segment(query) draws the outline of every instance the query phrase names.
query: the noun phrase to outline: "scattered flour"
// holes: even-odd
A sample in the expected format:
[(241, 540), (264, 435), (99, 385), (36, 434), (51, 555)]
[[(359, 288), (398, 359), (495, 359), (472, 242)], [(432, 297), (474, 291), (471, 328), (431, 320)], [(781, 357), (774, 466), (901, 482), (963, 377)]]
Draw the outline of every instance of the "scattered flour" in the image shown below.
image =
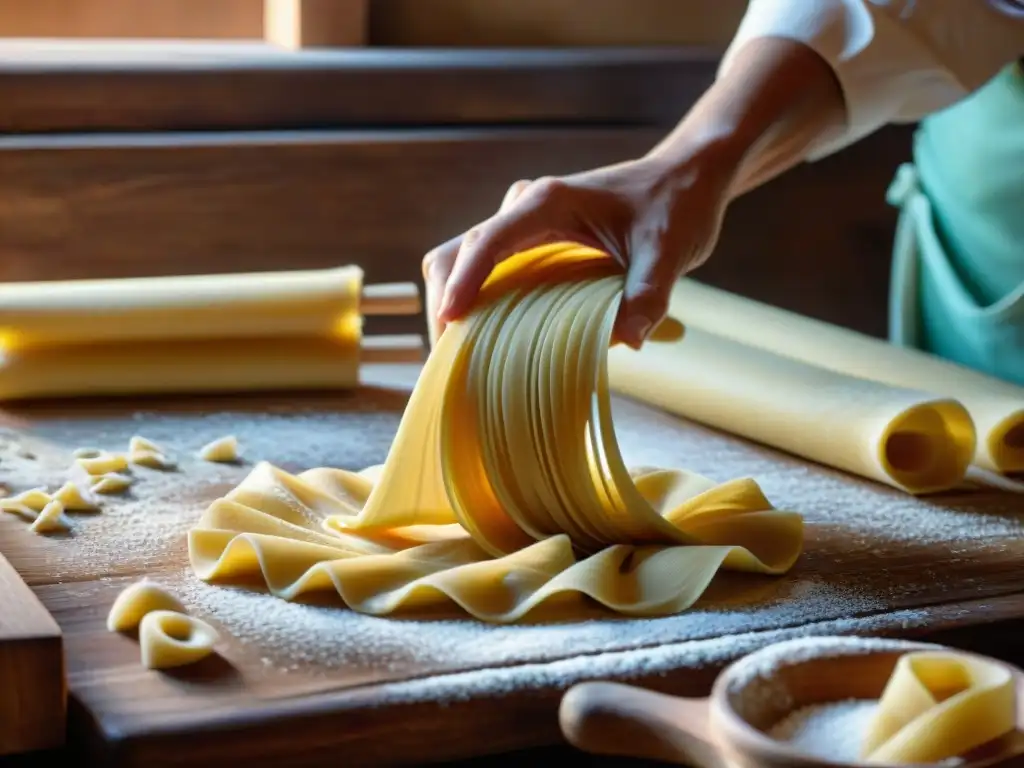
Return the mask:
[(569, 656), (545, 663), (529, 663), (490, 669), (484, 668), (401, 681), (382, 686), (376, 692), (382, 703), (410, 703), (426, 701), (454, 702), (482, 698), (498, 698), (524, 691), (564, 688), (587, 680), (614, 678), (624, 680), (666, 676), (678, 669), (718, 668), (772, 644), (810, 635), (838, 635), (844, 633), (880, 633), (893, 631), (893, 620), (914, 623), (926, 618), (926, 614), (919, 611), (903, 611), (894, 616), (878, 617), (862, 620), (837, 620), (800, 628), (742, 633), (722, 637), (621, 651)]
[[(809, 756), (836, 762), (860, 763), (861, 757), (861, 747), (878, 705), (876, 700), (847, 700), (803, 707), (792, 712), (769, 730), (768, 735)], [(965, 760), (959, 757), (951, 757), (934, 764), (942, 767), (963, 765)]]
[(807, 755), (831, 761), (858, 762), (860, 755), (860, 748), (877, 706), (875, 700), (848, 700), (804, 707), (794, 711), (770, 730), (769, 735), (776, 740), (787, 742), (790, 747)]
[[(292, 472), (323, 465), (358, 469), (384, 461), (405, 403), (401, 394), (330, 397), (326, 406), (296, 411), (283, 400), (280, 408), (213, 413), (156, 411), (131, 415), (52, 420), (36, 415), (31, 446), (12, 433), (0, 434), (0, 479), (15, 492), (42, 485), (55, 489), (66, 479), (73, 449), (82, 446), (124, 451), (132, 435), (142, 435), (165, 448), (179, 464), (176, 472), (133, 468), (136, 481), (125, 496), (104, 498), (101, 513), (76, 516), (73, 535), (40, 543), (31, 562), (17, 564), (32, 584), (147, 570), (176, 591), (197, 615), (218, 624), (270, 667), (286, 674), (297, 669), (369, 669), (377, 680), (392, 681), (385, 695), (404, 700), (488, 695), (609, 676), (624, 678), (666, 673), (676, 668), (722, 665), (767, 643), (808, 634), (889, 633), (925, 625), (927, 611), (880, 613), (937, 583), (955, 588), (967, 575), (917, 567), (886, 581), (859, 576), (886, 541), (905, 542), (910, 548), (938, 542), (969, 564), (979, 551), (1015, 547), (1024, 555), (1024, 523), (1008, 509), (945, 508), (750, 446), (735, 438), (663, 418), (638, 405), (616, 401), (620, 443), (629, 465), (683, 466), (714, 478), (754, 476), (777, 506), (801, 511), (807, 517), (809, 547), (794, 572), (785, 578), (724, 577), (694, 609), (677, 616), (633, 621), (584, 606), (570, 622), (533, 621), (515, 626), (488, 626), (452, 611), (440, 616), (381, 618), (356, 614), (340, 606), (288, 603), (255, 589), (205, 585), (187, 569), (186, 534), (205, 506), (237, 484), (252, 467), (205, 463), (193, 457), (197, 448), (225, 434), (237, 435), (251, 461), (266, 459)], [(827, 528), (842, 531), (842, 547), (822, 545), (815, 532)], [(17, 455), (28, 447), (33, 458)]]
[(260, 651), (265, 663), (286, 669), (312, 665), (323, 668), (349, 668), (353, 666), (380, 666), (383, 670), (468, 668), (516, 665), (541, 660), (720, 638), (729, 646), (735, 633), (800, 627), (809, 622), (829, 620), (838, 615), (854, 615), (866, 606), (880, 611), (883, 606), (823, 584), (810, 581), (798, 584), (787, 594), (767, 603), (741, 604), (730, 608), (709, 605), (675, 616), (641, 620), (624, 619), (584, 605), (572, 619), (555, 622), (534, 621), (512, 626), (490, 625), (466, 618), (453, 610), (438, 617), (374, 617), (348, 611), (330, 594), (324, 604), (290, 603), (255, 589), (204, 584), (187, 568), (169, 581), (197, 613), (218, 622), (224, 629)]
[[(77, 578), (85, 572), (96, 578), (132, 569), (159, 568), (170, 562), (184, 562), (187, 532), (208, 504), (240, 482), (252, 468), (251, 464), (214, 464), (194, 456), (199, 447), (230, 432), (239, 436), (254, 457), (268, 457), (283, 467), (294, 471), (333, 462), (355, 467), (368, 457), (373, 464), (384, 460), (401, 413), (374, 410), (372, 402), (362, 406), (352, 397), (351, 410), (343, 413), (304, 412), (276, 413), (221, 412), (214, 414), (167, 412), (138, 413), (107, 417), (48, 420), (39, 417), (30, 437), (30, 458), (20, 455), (24, 448), (22, 438), (11, 430), (0, 431), (0, 480), (15, 493), (40, 485), (54, 491), (68, 479), (80, 480), (73, 467), (75, 449), (85, 446), (111, 451), (128, 451), (130, 438), (140, 434), (165, 448), (178, 465), (170, 471), (132, 466), (133, 486), (123, 494), (100, 497), (102, 512), (74, 516), (74, 533), (54, 539), (38, 549), (45, 557), (18, 567), (29, 583), (38, 584)], [(360, 436), (357, 444), (349, 438), (354, 432)]]

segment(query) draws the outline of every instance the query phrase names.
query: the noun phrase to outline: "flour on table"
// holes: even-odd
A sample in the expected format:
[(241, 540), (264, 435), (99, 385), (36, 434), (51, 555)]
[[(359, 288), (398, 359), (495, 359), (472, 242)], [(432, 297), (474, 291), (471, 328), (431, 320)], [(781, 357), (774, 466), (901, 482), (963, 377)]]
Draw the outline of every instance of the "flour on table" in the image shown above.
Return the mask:
[[(295, 473), (318, 465), (358, 469), (384, 461), (398, 425), (405, 398), (397, 394), (385, 408), (362, 396), (338, 398), (347, 410), (282, 408), (253, 412), (152, 412), (117, 418), (38, 419), (32, 443), (33, 461), (17, 457), (18, 437), (0, 433), (0, 479), (16, 492), (41, 485), (53, 491), (65, 482), (73, 448), (90, 445), (105, 451), (123, 451), (132, 436), (143, 435), (181, 460), (175, 471), (131, 467), (134, 483), (124, 496), (104, 497), (101, 512), (74, 516), (74, 530), (67, 538), (39, 541), (40, 559), (19, 566), (31, 584), (50, 583), (89, 574), (98, 578), (134, 570), (166, 582), (194, 613), (234, 637), (266, 665), (285, 674), (301, 668), (339, 669), (374, 668), (391, 682), (384, 694), (398, 700), (432, 700), (562, 685), (595, 677), (632, 677), (663, 673), (682, 666), (720, 665), (769, 643), (806, 634), (883, 633), (923, 626), (929, 613), (916, 610), (881, 613), (931, 585), (951, 582), (940, 569), (918, 569), (881, 582), (832, 565), (847, 553), (810, 546), (792, 573), (783, 578), (741, 576), (716, 579), (706, 599), (681, 615), (647, 619), (625, 619), (584, 605), (575, 619), (554, 624), (540, 618), (513, 626), (485, 625), (457, 613), (426, 617), (372, 617), (353, 613), (336, 602), (325, 605), (291, 604), (253, 588), (202, 584), (187, 566), (186, 535), (205, 507), (237, 485), (260, 459)], [(816, 528), (841, 529), (846, 550), (869, 557), (876, 541), (899, 541), (912, 548), (938, 542), (968, 562), (981, 546), (1024, 549), (1024, 523), (1008, 497), (1005, 510), (949, 509), (746, 444), (741, 440), (660, 416), (642, 406), (615, 400), (618, 436), (628, 465), (682, 466), (718, 480), (752, 475), (775, 505), (804, 513), (811, 536)], [(207, 463), (195, 457), (195, 449), (225, 434), (236, 435), (248, 459), (240, 465)], [(402, 680), (412, 674), (428, 674), (429, 680)]]
[[(83, 445), (104, 453), (125, 452), (133, 436), (143, 435), (178, 459), (178, 466), (168, 470), (131, 466), (132, 486), (123, 494), (102, 496), (102, 511), (88, 515), (73, 514), (74, 533), (38, 549), (46, 558), (20, 569), (30, 584), (56, 582), (86, 573), (96, 578), (130, 569), (143, 570), (187, 561), (186, 535), (207, 505), (239, 483), (251, 469), (251, 464), (221, 464), (206, 462), (194, 455), (198, 448), (229, 433), (237, 435), (254, 457), (268, 457), (294, 472), (331, 460), (357, 467), (368, 454), (376, 462), (382, 462), (396, 430), (401, 413), (360, 406), (353, 397), (352, 410), (344, 413), (303, 412), (135, 413), (120, 417), (63, 419), (49, 423), (40, 417), (29, 439), (34, 457), (28, 460), (17, 455), (25, 440), (12, 430), (0, 430), (0, 480), (15, 493), (42, 486), (53, 492), (70, 479), (83, 483), (81, 470), (75, 471), (72, 452)], [(360, 437), (356, 444), (343, 437), (354, 430)]]

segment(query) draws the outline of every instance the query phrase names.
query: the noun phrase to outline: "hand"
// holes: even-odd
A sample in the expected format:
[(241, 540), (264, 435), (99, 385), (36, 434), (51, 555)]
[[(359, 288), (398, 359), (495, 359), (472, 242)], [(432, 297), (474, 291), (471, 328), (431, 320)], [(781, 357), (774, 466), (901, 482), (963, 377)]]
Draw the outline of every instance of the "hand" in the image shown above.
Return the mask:
[(445, 325), (467, 313), (494, 266), (514, 254), (545, 243), (570, 241), (604, 250), (627, 268), (623, 305), (616, 323), (615, 339), (637, 349), (665, 315), (674, 280), (705, 262), (717, 241), (732, 179), (727, 166), (699, 159), (673, 166), (658, 158), (650, 157), (568, 176), (516, 182), (509, 189), (497, 214), (463, 234), (432, 250), (423, 260), (432, 343)]

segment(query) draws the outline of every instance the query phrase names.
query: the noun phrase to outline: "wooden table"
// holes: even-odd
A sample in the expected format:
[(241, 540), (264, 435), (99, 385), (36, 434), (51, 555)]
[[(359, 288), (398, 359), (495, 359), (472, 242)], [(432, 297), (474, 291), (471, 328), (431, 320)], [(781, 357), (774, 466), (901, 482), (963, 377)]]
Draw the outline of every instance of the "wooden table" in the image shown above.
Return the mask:
[[(178, 473), (137, 470), (137, 482), (125, 499), (112, 498), (100, 514), (77, 516), (71, 536), (39, 538), (14, 519), (0, 519), (2, 549), (63, 629), (71, 694), (71, 748), (85, 750), (94, 765), (196, 766), (243, 761), (253, 765), (315, 766), (329, 764), (440, 761), (559, 743), (555, 713), (561, 691), (575, 681), (596, 678), (623, 678), (683, 694), (704, 694), (722, 665), (769, 642), (809, 633), (929, 636), (965, 628), (983, 635), (996, 623), (1024, 618), (1024, 496), (976, 489), (919, 500), (671, 417), (623, 399), (615, 402), (616, 422), (625, 459), (632, 465), (684, 466), (720, 480), (752, 474), (777, 506), (798, 509), (808, 519), (806, 554), (787, 578), (720, 577), (699, 605), (681, 616), (627, 621), (589, 607), (562, 624), (543, 617), (515, 627), (485, 626), (452, 612), (432, 616), (377, 618), (358, 615), (335, 604), (288, 604), (251, 587), (204, 586), (187, 569), (184, 536), (205, 505), (237, 483), (259, 459), (293, 470), (326, 465), (357, 468), (384, 460), (417, 368), (393, 365), (368, 371), (366, 386), (354, 393), (33, 405), (8, 409), (0, 447), (0, 479), (18, 490), (62, 481), (74, 447), (124, 448), (135, 433), (167, 446), (181, 460)], [(222, 657), (168, 674), (143, 670), (133, 639), (105, 631), (104, 618), (116, 593), (145, 574), (174, 588), (197, 613), (222, 629)], [(203, 442), (228, 433), (238, 435), (246, 461), (242, 466), (209, 465), (190, 457)]]

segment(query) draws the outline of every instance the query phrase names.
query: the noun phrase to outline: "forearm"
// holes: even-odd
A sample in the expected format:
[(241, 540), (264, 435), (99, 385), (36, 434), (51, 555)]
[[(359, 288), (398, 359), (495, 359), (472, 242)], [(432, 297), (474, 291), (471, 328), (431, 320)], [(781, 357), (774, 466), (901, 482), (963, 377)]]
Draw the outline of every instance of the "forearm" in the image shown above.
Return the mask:
[(1017, 3), (944, 0), (908, 4), (866, 0), (752, 0), (720, 67), (718, 80), (669, 137), (650, 154), (654, 158), (668, 161), (671, 172), (686, 174), (697, 168), (714, 175), (727, 171), (730, 195), (741, 194), (804, 160), (816, 160), (854, 143), (889, 123), (917, 121), (960, 100), (983, 85), (1003, 67), (1024, 53), (1024, 16)]
[(777, 176), (806, 159), (809, 149), (831, 134), (842, 130), (845, 118), (842, 91), (831, 67), (811, 48), (796, 41), (768, 37), (751, 40), (738, 51), (728, 71), (714, 83), (674, 130), (647, 156), (676, 172), (687, 173), (696, 161), (728, 174), (730, 194), (735, 197)]

